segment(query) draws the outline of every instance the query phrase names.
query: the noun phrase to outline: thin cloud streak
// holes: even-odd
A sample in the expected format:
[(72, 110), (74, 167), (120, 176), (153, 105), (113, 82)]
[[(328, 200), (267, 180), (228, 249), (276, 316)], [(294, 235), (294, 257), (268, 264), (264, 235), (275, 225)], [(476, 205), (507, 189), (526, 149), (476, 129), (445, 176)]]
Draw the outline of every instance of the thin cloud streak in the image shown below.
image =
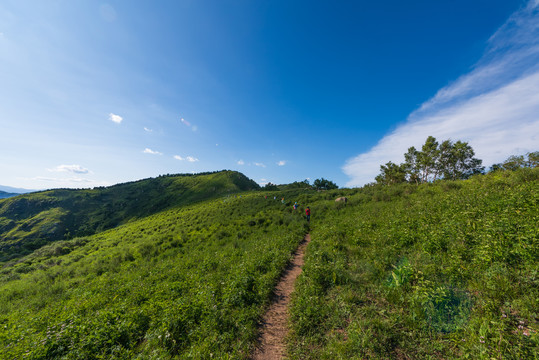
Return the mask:
[(81, 178), (55, 178), (43, 177), (39, 176), (33, 179), (34, 180), (52, 182), (66, 182), (85, 183), (92, 183), (96, 181), (94, 181), (89, 179)]
[(161, 152), (152, 150), (153, 149), (145, 148), (145, 151), (144, 149), (143, 153), (155, 155), (164, 155)]
[[(31, 178), (20, 178), (20, 180), (28, 180), (38, 182), (44, 184), (49, 184), (53, 183), (55, 187), (82, 188), (86, 188), (100, 186), (109, 186), (112, 184), (110, 182), (102, 181), (98, 181), (91, 179), (77, 177), (63, 178), (46, 177), (42, 176), (39, 176)], [(44, 189), (49, 186), (38, 186), (38, 188)]]
[(530, 1), (527, 6), (513, 14), (503, 26), (490, 38), (487, 51), (474, 70), (458, 79), (454, 83), (439, 90), (435, 96), (426, 102), (417, 110), (410, 114), (406, 122), (391, 133), (382, 138), (377, 145), (367, 152), (348, 160), (342, 169), (351, 179), (346, 186), (359, 186), (373, 181), (375, 176), (379, 173), (381, 165), (391, 161), (398, 163), (404, 160), (403, 155), (410, 146), (420, 147), (430, 134), (440, 140), (450, 139), (467, 141), (476, 150), (476, 157), (480, 158), (486, 166), (502, 161), (510, 155), (538, 150), (539, 137), (539, 28), (538, 1)]
[(51, 169), (48, 170), (51, 172), (69, 172), (77, 174), (87, 174), (91, 172), (87, 169), (79, 165), (60, 165), (55, 168)]
[(174, 159), (181, 161), (196, 162), (200, 161), (198, 160), (200, 159), (190, 156), (186, 156), (185, 158), (179, 155), (173, 155)]

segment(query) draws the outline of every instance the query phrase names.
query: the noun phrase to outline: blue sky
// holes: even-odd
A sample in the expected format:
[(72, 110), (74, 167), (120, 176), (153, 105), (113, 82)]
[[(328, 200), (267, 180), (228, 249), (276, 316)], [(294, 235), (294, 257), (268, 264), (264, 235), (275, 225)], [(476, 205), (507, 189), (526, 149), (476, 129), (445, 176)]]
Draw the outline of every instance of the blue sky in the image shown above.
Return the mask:
[(282, 183), (324, 177), (342, 186), (360, 186), (373, 180), (384, 162), (401, 162), (408, 146), (420, 146), (430, 134), (440, 139), (467, 140), (487, 167), (511, 155), (539, 150), (539, 0), (341, 1), (256, 1), (250, 0), (194, 1), (5, 1), (0, 3), (0, 184), (21, 188), (94, 187), (172, 173), (186, 173), (229, 169), (238, 170), (260, 183)]

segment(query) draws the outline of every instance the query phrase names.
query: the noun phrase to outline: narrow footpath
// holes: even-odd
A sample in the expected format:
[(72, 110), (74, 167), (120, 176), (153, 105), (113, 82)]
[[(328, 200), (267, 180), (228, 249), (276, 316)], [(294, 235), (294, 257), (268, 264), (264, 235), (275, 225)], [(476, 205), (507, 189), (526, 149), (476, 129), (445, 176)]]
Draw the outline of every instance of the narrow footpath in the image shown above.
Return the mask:
[(275, 290), (275, 294), (273, 302), (263, 319), (261, 332), (258, 345), (251, 358), (253, 360), (279, 360), (284, 358), (286, 354), (286, 347), (284, 342), (288, 329), (288, 308), (291, 295), (294, 289), (295, 282), (302, 270), (304, 253), (307, 246), (310, 241), (310, 234), (307, 234), (297, 249), (291, 262), (286, 269)]

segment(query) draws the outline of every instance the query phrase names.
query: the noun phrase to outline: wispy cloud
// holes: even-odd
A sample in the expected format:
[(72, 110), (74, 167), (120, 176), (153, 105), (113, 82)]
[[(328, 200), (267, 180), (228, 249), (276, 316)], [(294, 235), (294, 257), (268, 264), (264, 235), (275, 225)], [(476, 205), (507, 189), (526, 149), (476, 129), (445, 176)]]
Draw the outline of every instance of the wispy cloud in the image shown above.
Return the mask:
[(157, 151), (155, 151), (149, 148), (145, 148), (145, 151), (144, 149), (143, 153), (155, 155), (164, 155), (161, 152)]
[(49, 171), (54, 172), (69, 172), (77, 174), (87, 174), (91, 171), (79, 165), (60, 165), (52, 169), (48, 169)]
[(256, 166), (265, 168), (266, 166), (265, 164), (256, 162), (253, 164)]
[[(83, 188), (99, 186), (108, 186), (112, 184), (105, 181), (98, 181), (91, 179), (78, 177), (60, 178), (50, 177), (38, 176), (31, 178), (21, 178), (21, 180), (28, 180), (39, 183), (54, 183), (54, 187), (62, 187)], [(49, 186), (43, 186), (43, 188), (48, 187)]]
[(95, 181), (90, 179), (76, 177), (66, 178), (55, 178), (39, 176), (32, 179), (33, 180), (46, 182), (63, 183), (95, 183)]
[(123, 120), (123, 118), (119, 115), (112, 113), (110, 113), (109, 116), (109, 120), (110, 120), (118, 124), (120, 124)]
[(199, 160), (200, 159), (190, 156), (182, 157), (179, 155), (174, 155), (173, 157), (178, 160), (183, 161), (194, 162), (198, 162)]
[(278, 166), (282, 166), (286, 165), (287, 161), (283, 160), (282, 160), (278, 162), (277, 163)]
[(144, 130), (147, 132), (153, 132), (153, 130), (149, 128), (145, 127), (144, 126)]
[(239, 165), (243, 165), (246, 163), (244, 161), (240, 159), (240, 160), (237, 161), (237, 164)]
[(420, 147), (430, 134), (440, 140), (450, 139), (467, 141), (476, 151), (476, 156), (484, 161), (484, 165), (488, 166), (493, 163), (502, 161), (509, 155), (538, 150), (539, 138), (539, 67), (539, 0), (532, 0), (524, 7), (512, 15), (507, 21), (490, 39), (484, 55), (471, 72), (462, 76), (453, 83), (441, 89), (418, 109), (409, 115), (405, 123), (383, 138), (369, 151), (348, 160), (342, 170), (351, 178), (347, 186), (359, 186), (372, 181), (379, 172), (380, 166), (388, 161), (403, 162), (403, 155), (410, 146)]

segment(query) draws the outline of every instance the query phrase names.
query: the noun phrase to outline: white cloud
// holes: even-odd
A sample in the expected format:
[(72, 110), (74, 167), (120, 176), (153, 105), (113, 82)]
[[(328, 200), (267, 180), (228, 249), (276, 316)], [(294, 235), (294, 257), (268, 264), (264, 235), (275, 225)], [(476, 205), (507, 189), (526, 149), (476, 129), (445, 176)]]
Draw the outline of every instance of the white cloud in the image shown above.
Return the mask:
[(43, 181), (49, 182), (64, 183), (93, 183), (96, 181), (92, 180), (83, 178), (75, 178), (77, 177), (69, 178), (54, 178), (38, 176), (38, 177), (33, 178), (32, 180)]
[[(54, 187), (79, 188), (86, 188), (100, 186), (110, 186), (111, 183), (104, 181), (98, 181), (91, 179), (77, 177), (63, 178), (58, 178), (38, 176), (33, 178), (21, 178), (21, 180), (28, 180), (39, 183), (54, 183)], [(46, 185), (35, 185), (39, 188), (49, 188), (49, 185), (45, 186)]]
[(145, 148), (145, 151), (144, 149), (143, 153), (155, 155), (164, 155), (161, 152), (152, 150), (153, 149)]
[(147, 132), (153, 132), (153, 130), (149, 128), (145, 127), (144, 126), (144, 130)]
[(539, 138), (539, 15), (532, 9), (537, 7), (537, 1), (530, 2), (527, 7), (513, 14), (506, 23), (491, 37), (487, 51), (473, 71), (460, 77), (457, 81), (439, 90), (435, 96), (426, 102), (417, 110), (410, 114), (406, 122), (380, 140), (377, 145), (367, 152), (348, 160), (342, 170), (352, 178), (346, 186), (359, 186), (373, 181), (375, 176), (379, 173), (381, 165), (391, 161), (398, 163), (404, 161), (403, 155), (410, 146), (420, 147), (429, 135), (436, 137), (439, 141), (448, 139), (466, 141), (476, 150), (476, 157), (483, 160), (483, 165), (488, 166), (494, 163), (503, 161), (507, 156), (538, 150)]
[(265, 168), (267, 166), (265, 164), (261, 163), (259, 163), (255, 162), (254, 165), (256, 166)]
[(49, 169), (49, 171), (54, 172), (69, 172), (79, 174), (87, 174), (91, 171), (79, 165), (60, 165), (52, 169)]
[(243, 165), (246, 163), (242, 160), (238, 160), (237, 163), (239, 165)]
[(112, 113), (110, 113), (109, 116), (109, 120), (110, 120), (116, 123), (120, 124), (122, 122), (123, 118), (119, 115)]
[(286, 165), (287, 161), (283, 160), (282, 160), (278, 162), (277, 163), (278, 166), (282, 166)]
[(174, 158), (181, 161), (196, 162), (200, 160), (196, 158), (191, 156), (186, 156), (185, 158), (178, 155), (174, 155)]

